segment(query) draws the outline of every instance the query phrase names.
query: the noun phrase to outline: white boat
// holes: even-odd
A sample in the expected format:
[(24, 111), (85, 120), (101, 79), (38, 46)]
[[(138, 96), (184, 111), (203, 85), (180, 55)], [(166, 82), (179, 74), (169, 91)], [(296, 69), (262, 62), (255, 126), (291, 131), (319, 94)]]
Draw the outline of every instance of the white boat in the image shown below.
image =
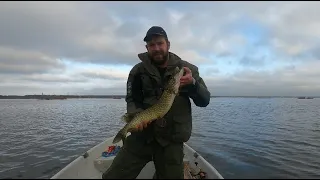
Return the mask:
[[(102, 154), (108, 147), (114, 145), (112, 141), (114, 137), (111, 137), (87, 151), (87, 152), (80, 156), (65, 167), (52, 177), (50, 179), (102, 179), (102, 173), (106, 171), (107, 168), (109, 168), (115, 156), (104, 157)], [(185, 179), (195, 179), (199, 178), (199, 172), (200, 168), (203, 176), (204, 173), (206, 175), (201, 178), (210, 179), (224, 179), (215, 168), (210, 164), (198, 153), (185, 143), (184, 144), (184, 149)], [(154, 165), (152, 161), (144, 167), (136, 179), (152, 179), (154, 175), (155, 171)], [(122, 146), (122, 141), (116, 144), (118, 146)], [(198, 174), (197, 176), (194, 174)]]

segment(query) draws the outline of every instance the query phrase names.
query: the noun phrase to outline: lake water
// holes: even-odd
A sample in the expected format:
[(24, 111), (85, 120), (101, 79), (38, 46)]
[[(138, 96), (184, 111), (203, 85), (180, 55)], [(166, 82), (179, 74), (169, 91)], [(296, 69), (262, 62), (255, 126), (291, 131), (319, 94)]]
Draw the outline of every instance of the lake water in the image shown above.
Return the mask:
[[(205, 108), (193, 107), (193, 133), (191, 139), (186, 143), (197, 151), (222, 174), (223, 178), (320, 178), (320, 99), (305, 100), (281, 98), (212, 98), (209, 106)], [(113, 99), (69, 99), (67, 100), (52, 100), (48, 101), (34, 100), (0, 100), (0, 178), (49, 178), (73, 160), (90, 148), (103, 141), (107, 138), (114, 135), (123, 125), (119, 118), (125, 110), (125, 101)]]

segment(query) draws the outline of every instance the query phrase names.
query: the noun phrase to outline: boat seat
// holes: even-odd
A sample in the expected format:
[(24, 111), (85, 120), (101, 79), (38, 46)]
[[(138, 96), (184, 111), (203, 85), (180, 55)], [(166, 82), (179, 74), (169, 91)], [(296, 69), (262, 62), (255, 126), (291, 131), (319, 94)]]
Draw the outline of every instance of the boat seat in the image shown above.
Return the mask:
[(105, 172), (111, 165), (115, 156), (112, 156), (106, 157), (101, 156), (95, 160), (94, 161), (94, 165), (97, 170), (101, 172)]

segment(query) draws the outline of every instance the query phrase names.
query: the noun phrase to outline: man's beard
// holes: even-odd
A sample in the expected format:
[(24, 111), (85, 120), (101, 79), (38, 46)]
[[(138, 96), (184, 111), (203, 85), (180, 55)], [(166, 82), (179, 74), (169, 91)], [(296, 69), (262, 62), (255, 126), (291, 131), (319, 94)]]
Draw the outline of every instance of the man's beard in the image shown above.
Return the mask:
[[(166, 52), (156, 52), (151, 55), (149, 53), (149, 57), (153, 64), (157, 65), (158, 66), (164, 65), (167, 62), (168, 58), (168, 54), (170, 53)], [(155, 56), (160, 55), (163, 57), (161, 59), (158, 57)]]

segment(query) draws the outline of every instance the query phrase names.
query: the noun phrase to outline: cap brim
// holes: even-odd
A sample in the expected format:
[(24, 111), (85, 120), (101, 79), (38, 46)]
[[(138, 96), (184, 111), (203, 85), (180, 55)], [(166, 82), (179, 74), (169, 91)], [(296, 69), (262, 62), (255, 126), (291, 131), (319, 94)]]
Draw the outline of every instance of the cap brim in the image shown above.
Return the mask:
[(150, 39), (153, 35), (166, 36), (164, 34), (158, 33), (154, 33), (150, 34), (144, 37), (146, 38), (143, 39), (145, 42), (150, 40)]

